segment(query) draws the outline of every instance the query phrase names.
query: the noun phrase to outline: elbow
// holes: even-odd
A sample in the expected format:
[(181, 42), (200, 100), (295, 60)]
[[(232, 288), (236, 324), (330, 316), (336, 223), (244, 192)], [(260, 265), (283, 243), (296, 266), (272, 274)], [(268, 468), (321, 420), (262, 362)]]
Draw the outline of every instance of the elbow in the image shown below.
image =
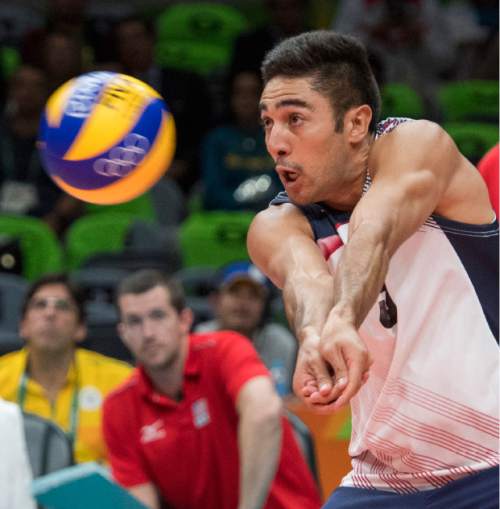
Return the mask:
[(268, 398), (266, 398), (265, 404), (260, 404), (253, 408), (249, 408), (247, 414), (247, 419), (252, 423), (254, 428), (260, 430), (265, 433), (266, 431), (269, 433), (279, 433), (281, 429), (281, 420), (283, 413), (283, 404), (278, 394), (273, 392)]
[(280, 422), (284, 410), (282, 401), (278, 394), (274, 393), (269, 402), (262, 417), (269, 422)]

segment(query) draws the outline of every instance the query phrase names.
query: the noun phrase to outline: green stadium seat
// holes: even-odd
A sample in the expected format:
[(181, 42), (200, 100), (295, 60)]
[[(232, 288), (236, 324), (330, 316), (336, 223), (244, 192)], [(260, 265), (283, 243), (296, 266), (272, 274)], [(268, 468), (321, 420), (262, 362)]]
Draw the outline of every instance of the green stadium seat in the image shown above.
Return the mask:
[(22, 275), (29, 280), (33, 280), (48, 272), (54, 272), (62, 270), (64, 265), (63, 258), (63, 250), (54, 232), (41, 220), (37, 218), (17, 215), (0, 215), (0, 235), (19, 239), (21, 248), (22, 266)]
[(442, 85), (438, 93), (438, 97), (443, 116), (445, 122), (472, 121), (498, 123), (499, 109), (499, 81), (475, 80), (466, 80), (449, 83)]
[(388, 83), (381, 89), (382, 105), (382, 113), (381, 118), (392, 117), (407, 117), (417, 119), (424, 117), (424, 106), (423, 101), (419, 94), (411, 87), (402, 83)]
[(183, 267), (202, 266), (218, 267), (235, 260), (248, 260), (249, 256), (246, 247), (246, 237), (249, 226), (254, 216), (253, 212), (227, 212), (216, 211), (212, 212), (200, 212), (191, 214), (182, 224), (179, 231), (179, 237), (182, 255)]
[(11, 77), (20, 65), (21, 63), (21, 58), (19, 52), (16, 48), (8, 46), (4, 46), (0, 48), (0, 63), (1, 73), (7, 78)]
[(86, 213), (110, 213), (110, 212), (122, 214), (123, 213), (131, 215), (138, 219), (142, 219), (148, 221), (154, 221), (156, 218), (153, 202), (150, 193), (147, 192), (134, 199), (127, 202), (113, 205), (99, 205), (86, 203)]
[(157, 21), (157, 35), (156, 60), (162, 66), (175, 68), (193, 72), (205, 76), (224, 68), (228, 65), (231, 55), (234, 38), (248, 27), (248, 22), (238, 9), (229, 5), (213, 3), (194, 3), (186, 4), (180, 3), (166, 8)]
[(67, 263), (69, 269), (74, 270), (81, 267), (87, 259), (94, 255), (104, 253), (120, 252), (124, 247), (128, 231), (136, 218), (131, 214), (115, 212), (104, 212), (95, 214), (88, 214), (78, 219), (69, 227), (65, 240)]
[(485, 123), (473, 122), (449, 122), (443, 124), (443, 128), (448, 132), (455, 142), (460, 150), (473, 164), (477, 164), (481, 157), (492, 147), (499, 141), (499, 130), (497, 125)]

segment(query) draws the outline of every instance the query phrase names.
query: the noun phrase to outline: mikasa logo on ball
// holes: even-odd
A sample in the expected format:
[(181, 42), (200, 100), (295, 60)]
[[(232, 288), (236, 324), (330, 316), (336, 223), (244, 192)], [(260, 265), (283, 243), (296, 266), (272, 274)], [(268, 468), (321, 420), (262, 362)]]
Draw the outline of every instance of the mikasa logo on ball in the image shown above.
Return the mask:
[(141, 162), (148, 150), (150, 146), (148, 139), (136, 133), (130, 133), (124, 140), (124, 146), (118, 146), (113, 148), (109, 153), (107, 158), (100, 158), (95, 161), (93, 167), (96, 173), (107, 177), (124, 176), (131, 172), (135, 166)]
[(89, 115), (97, 98), (101, 92), (102, 88), (112, 74), (110, 73), (90, 73), (87, 75), (78, 79), (78, 86), (67, 104), (65, 112), (66, 115), (78, 118), (83, 118)]

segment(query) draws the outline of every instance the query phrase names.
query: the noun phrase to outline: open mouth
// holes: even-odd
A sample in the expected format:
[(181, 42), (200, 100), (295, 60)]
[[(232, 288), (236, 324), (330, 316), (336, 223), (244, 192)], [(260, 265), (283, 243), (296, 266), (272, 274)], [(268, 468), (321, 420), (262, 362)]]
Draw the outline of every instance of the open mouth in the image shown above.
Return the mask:
[(299, 173), (295, 170), (294, 170), (287, 168), (280, 166), (282, 167), (277, 167), (277, 171), (281, 179), (284, 184), (287, 184), (295, 182), (298, 178), (299, 177)]

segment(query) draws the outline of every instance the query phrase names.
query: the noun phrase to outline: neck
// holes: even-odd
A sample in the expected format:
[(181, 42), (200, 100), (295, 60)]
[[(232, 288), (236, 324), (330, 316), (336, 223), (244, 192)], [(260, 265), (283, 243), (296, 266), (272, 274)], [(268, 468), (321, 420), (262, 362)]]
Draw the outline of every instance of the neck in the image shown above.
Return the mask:
[(29, 350), (27, 368), (29, 376), (43, 387), (46, 391), (51, 399), (57, 395), (58, 391), (63, 387), (66, 381), (69, 368), (74, 357), (74, 348), (58, 352), (53, 352), (39, 351), (32, 349)]
[(187, 336), (179, 350), (178, 354), (169, 362), (162, 366), (154, 367), (149, 366), (144, 368), (153, 385), (156, 390), (174, 400), (178, 401), (182, 399), (182, 391), (184, 375), (184, 371), (188, 350), (188, 346), (189, 342)]
[(253, 335), (254, 333), (257, 329), (257, 327), (250, 328), (238, 327), (233, 325), (227, 324), (222, 324), (220, 328), (222, 330), (233, 330), (246, 337), (250, 339), (251, 340), (253, 340)]
[[(354, 155), (348, 158), (349, 162), (344, 163), (345, 170), (344, 187), (337, 186), (335, 193), (335, 198), (324, 200), (325, 204), (335, 209), (348, 211), (353, 210), (363, 195), (363, 188), (366, 178), (369, 173), (369, 157), (372, 144), (374, 139), (371, 134), (356, 146)], [(347, 177), (352, 175), (352, 178)]]

